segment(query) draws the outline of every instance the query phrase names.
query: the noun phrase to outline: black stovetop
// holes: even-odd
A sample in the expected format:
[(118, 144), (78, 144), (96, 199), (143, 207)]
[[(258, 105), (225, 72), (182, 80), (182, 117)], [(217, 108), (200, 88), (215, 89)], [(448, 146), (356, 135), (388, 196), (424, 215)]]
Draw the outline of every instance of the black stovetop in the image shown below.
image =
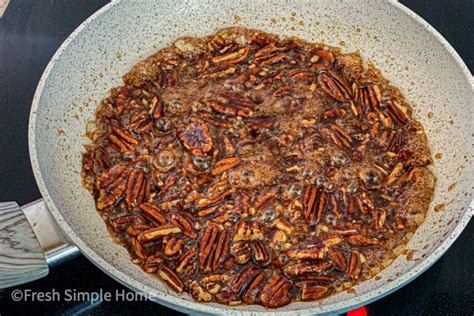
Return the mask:
[[(84, 20), (108, 1), (104, 0), (12, 0), (0, 23), (0, 201), (14, 200), (23, 205), (40, 197), (29, 162), (27, 138), (27, 129), (30, 106), (36, 86), (47, 63), (64, 39)], [(474, 315), (474, 248), (472, 243), (474, 231), (474, 224), (472, 220), (460, 237), (441, 259), (413, 282), (392, 294), (367, 306), (370, 315)], [(91, 303), (68, 302), (64, 299), (53, 302), (14, 302), (11, 297), (12, 290), (16, 289), (46, 292), (54, 290), (64, 294), (66, 290), (81, 292), (97, 292), (100, 288), (104, 292), (129, 291), (97, 268), (84, 257), (81, 256), (51, 269), (47, 277), (23, 286), (0, 291), (0, 315), (20, 314), (133, 314), (156, 313), (174, 315), (179, 314), (152, 302), (99, 301)], [(402, 2), (425, 19), (445, 36), (461, 56), (472, 72), (474, 68), (474, 0), (443, 1), (429, 0), (403, 0)]]

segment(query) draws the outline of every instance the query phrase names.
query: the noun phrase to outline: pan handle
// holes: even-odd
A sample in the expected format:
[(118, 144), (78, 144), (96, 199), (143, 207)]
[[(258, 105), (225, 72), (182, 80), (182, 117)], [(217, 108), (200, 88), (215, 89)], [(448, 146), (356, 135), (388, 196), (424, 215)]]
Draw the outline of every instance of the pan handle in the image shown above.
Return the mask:
[(16, 202), (0, 202), (0, 289), (31, 282), (47, 275), (50, 267), (71, 258), (79, 253), (78, 247), (76, 247), (63, 236), (42, 199), (36, 201), (21, 207)]

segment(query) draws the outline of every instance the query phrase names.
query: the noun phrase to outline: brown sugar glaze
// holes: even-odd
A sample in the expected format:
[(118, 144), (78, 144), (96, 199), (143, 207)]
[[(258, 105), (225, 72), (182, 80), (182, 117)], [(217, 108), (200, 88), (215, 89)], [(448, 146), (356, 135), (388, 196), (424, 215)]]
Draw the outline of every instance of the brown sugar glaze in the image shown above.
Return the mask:
[(95, 119), (88, 127), (88, 135), (92, 140), (83, 156), (83, 173), (85, 185), (94, 195), (98, 211), (110, 228), (113, 235), (129, 250), (132, 260), (150, 274), (156, 274), (177, 292), (187, 291), (198, 301), (215, 301), (226, 304), (260, 304), (273, 309), (298, 300), (310, 301), (319, 299), (374, 276), (395, 258), (424, 218), (433, 194), (435, 179), (426, 167), (432, 159), (422, 125), (411, 117), (411, 109), (398, 90), (390, 85), (371, 64), (365, 65), (357, 53), (342, 54), (339, 49), (294, 38), (283, 39), (257, 30), (230, 27), (205, 38), (182, 38), (136, 65), (124, 77), (124, 85), (113, 89), (97, 110)]

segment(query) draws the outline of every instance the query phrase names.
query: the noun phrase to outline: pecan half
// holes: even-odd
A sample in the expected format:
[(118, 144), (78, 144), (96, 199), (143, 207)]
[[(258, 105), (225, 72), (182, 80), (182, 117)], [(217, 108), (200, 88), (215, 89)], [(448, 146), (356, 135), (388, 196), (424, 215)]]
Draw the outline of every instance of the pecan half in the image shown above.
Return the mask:
[(256, 241), (252, 243), (252, 255), (253, 261), (257, 264), (261, 266), (265, 266), (269, 264), (271, 261), (271, 257), (267, 249), (262, 242)]
[(152, 256), (148, 256), (143, 266), (144, 271), (148, 273), (155, 273), (161, 265), (163, 262), (163, 258), (160, 256), (156, 256), (150, 255)]
[(107, 136), (108, 140), (114, 145), (122, 152), (128, 152), (134, 150), (134, 149), (139, 143), (137, 139), (128, 131), (123, 129), (115, 128), (116, 127), (112, 128), (113, 132)]
[(176, 272), (180, 273), (184, 270), (186, 266), (192, 262), (192, 261), (196, 256), (197, 252), (195, 248), (191, 248), (186, 251), (183, 254), (179, 260), (179, 264), (177, 268), (176, 267)]
[(312, 283), (308, 282), (304, 282), (301, 291), (301, 300), (304, 301), (312, 301), (320, 299), (327, 296), (329, 293), (329, 288), (324, 286), (316, 285)]
[(264, 211), (265, 210), (271, 206), (276, 200), (276, 194), (272, 192), (268, 192), (264, 194), (257, 199), (254, 204), (254, 209), (258, 212)]
[(180, 125), (178, 129), (178, 133), (179, 137), (185, 148), (189, 150), (193, 155), (198, 156), (202, 156), (211, 150), (213, 144), (208, 127), (203, 121), (197, 118), (191, 118), (189, 125)]
[(210, 103), (209, 101), (209, 106), (215, 111), (222, 114), (227, 115), (246, 117), (250, 117), (253, 115), (253, 111), (250, 108), (242, 106), (228, 102), (222, 103), (224, 102), (211, 101)]
[(171, 215), (171, 221), (175, 226), (180, 227), (185, 235), (192, 239), (196, 239), (197, 238), (197, 234), (194, 229), (190, 220), (186, 215), (181, 215), (176, 213)]
[(379, 240), (376, 238), (367, 237), (362, 235), (351, 235), (353, 236), (349, 236), (347, 240), (350, 245), (355, 246), (361, 247), (366, 246), (370, 246), (379, 244)]
[(145, 111), (139, 111), (141, 112), (136, 111), (138, 112), (133, 113), (130, 118), (130, 125), (135, 131), (140, 132), (145, 132), (149, 131), (152, 127), (153, 126), (153, 122), (149, 114)]
[(350, 86), (346, 80), (342, 75), (335, 72), (336, 71), (329, 70), (319, 74), (318, 79), (318, 84), (328, 95), (341, 102), (348, 101), (351, 99), (352, 92)]
[(166, 217), (163, 214), (157, 205), (149, 203), (143, 203), (138, 206), (142, 210), (142, 214), (145, 218), (158, 225), (165, 224), (167, 221)]
[(133, 249), (135, 253), (139, 259), (144, 260), (150, 255), (137, 239), (133, 239), (132, 244)]
[(227, 157), (229, 158), (224, 158), (217, 162), (212, 168), (211, 173), (214, 175), (219, 175), (223, 173), (232, 168), (236, 167), (240, 163), (240, 159), (237, 157)]
[(176, 273), (165, 264), (162, 264), (161, 268), (159, 268), (158, 273), (161, 278), (173, 289), (177, 292), (180, 293), (184, 290), (184, 285), (182, 281)]
[(131, 224), (135, 221), (135, 217), (131, 215), (124, 215), (126, 216), (122, 216), (115, 218), (110, 222), (115, 231), (122, 231), (124, 230)]
[(237, 51), (214, 57), (210, 60), (214, 63), (225, 64), (233, 64), (237, 63), (246, 59), (249, 53), (250, 49), (249, 47), (244, 47)]
[(391, 100), (386, 102), (386, 106), (387, 110), (386, 113), (391, 117), (393, 121), (399, 122), (401, 124), (406, 124), (408, 121), (409, 116), (408, 115), (408, 110), (403, 106), (396, 101), (395, 100)]
[(342, 147), (347, 147), (347, 148), (351, 147), (352, 139), (348, 133), (343, 129), (339, 126), (335, 124), (331, 124), (328, 126), (322, 126), (318, 129), (322, 137), (326, 139), (326, 140), (335, 144)]
[(257, 300), (261, 290), (260, 287), (261, 284), (266, 275), (265, 272), (261, 271), (253, 278), (252, 282), (248, 285), (246, 290), (242, 296), (242, 300), (247, 304), (254, 304)]
[(319, 273), (326, 270), (330, 269), (333, 265), (329, 262), (323, 261), (324, 262), (314, 263), (301, 263), (290, 265), (284, 268), (285, 273), (290, 276), (301, 276), (314, 273)]
[(126, 185), (125, 196), (125, 201), (128, 208), (131, 209), (135, 208), (136, 206), (144, 200), (147, 194), (147, 184), (148, 180), (145, 177), (144, 171), (140, 168), (136, 168), (131, 172)]
[(163, 116), (164, 114), (164, 106), (162, 102), (157, 99), (159, 98), (155, 97), (151, 100), (150, 104), (149, 113), (152, 117), (152, 118), (156, 120)]
[(346, 258), (344, 254), (338, 247), (333, 246), (328, 249), (328, 254), (337, 269), (341, 271), (345, 271), (347, 267), (347, 262)]
[(359, 276), (361, 271), (360, 266), (361, 264), (358, 252), (353, 250), (350, 255), (348, 272), (347, 272), (349, 277), (352, 279), (357, 279)]
[(238, 295), (242, 294), (242, 292), (246, 290), (247, 287), (257, 275), (258, 274), (260, 270), (258, 267), (253, 266), (249, 266), (245, 268), (238, 274), (232, 279), (229, 284), (229, 287), (232, 291)]
[(122, 166), (116, 167), (118, 168), (112, 167), (110, 172), (106, 172), (106, 175), (101, 175), (102, 178), (99, 178), (98, 183), (99, 187), (104, 191), (98, 199), (96, 205), (99, 210), (112, 206), (123, 194), (125, 192), (127, 180), (130, 173), (130, 169), (126, 168), (122, 170)]
[(327, 192), (320, 190), (314, 185), (310, 185), (305, 188), (303, 196), (303, 213), (307, 222), (311, 226), (316, 226), (320, 221), (326, 206), (327, 202)]
[(175, 226), (171, 224), (166, 224), (160, 226), (151, 228), (142, 232), (138, 235), (138, 240), (142, 243), (144, 243), (157, 240), (166, 236), (173, 234), (181, 233), (182, 230), (178, 227)]
[(217, 269), (220, 265), (226, 258), (228, 253), (230, 239), (228, 235), (228, 231), (226, 230), (219, 231), (218, 227), (210, 224), (204, 232), (199, 242), (199, 262), (202, 268), (206, 272), (211, 272)]
[(274, 272), (267, 281), (263, 288), (261, 293), (260, 298), (264, 306), (270, 308), (275, 308), (283, 306), (290, 303), (289, 290), (292, 285), (291, 281), (290, 281), (276, 272)]
[(380, 108), (380, 104), (382, 100), (382, 93), (381, 89), (379, 85), (374, 84), (369, 86), (361, 87), (358, 89), (353, 90), (355, 93), (354, 98), (363, 104), (371, 111), (375, 111)]
[(317, 260), (324, 259), (326, 252), (326, 251), (324, 247), (312, 246), (308, 246), (310, 247), (295, 249), (291, 249), (287, 251), (288, 257), (292, 259), (301, 260)]

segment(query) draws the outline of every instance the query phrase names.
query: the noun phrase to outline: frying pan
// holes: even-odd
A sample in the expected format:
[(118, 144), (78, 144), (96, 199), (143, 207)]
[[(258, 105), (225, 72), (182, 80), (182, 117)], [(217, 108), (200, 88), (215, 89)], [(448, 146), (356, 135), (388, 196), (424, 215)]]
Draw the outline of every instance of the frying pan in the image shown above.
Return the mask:
[(459, 235), (472, 216), (472, 131), (474, 94), (472, 77), (462, 60), (448, 43), (426, 22), (396, 1), (337, 1), (329, 0), (307, 1), (275, 0), (247, 1), (243, 0), (203, 1), (144, 0), (140, 1), (113, 1), (98, 11), (75, 30), (59, 49), (47, 67), (39, 84), (32, 105), (29, 130), (30, 155), (35, 176), (44, 200), (22, 207), (10, 202), (0, 204), (0, 287), (12, 286), (36, 279), (47, 274), (49, 265), (79, 251), (112, 277), (135, 291), (146, 293), (158, 303), (180, 311), (220, 314), (276, 313), (259, 306), (226, 306), (213, 303), (200, 304), (185, 294), (179, 295), (131, 263), (125, 248), (114, 243), (94, 206), (93, 198), (83, 186), (80, 173), (83, 145), (89, 142), (85, 136), (86, 122), (93, 117), (95, 109), (111, 88), (121, 84), (121, 76), (137, 62), (182, 36), (201, 36), (212, 34), (218, 28), (240, 25), (282, 35), (294, 36), (342, 47), (346, 52), (359, 50), (365, 59), (370, 59), (396, 87), (400, 87), (407, 99), (413, 103), (414, 115), (425, 126), (432, 152), (442, 154), (441, 159), (436, 159), (432, 169), (437, 179), (434, 200), (428, 211), (426, 220), (414, 234), (407, 246), (413, 256), (400, 256), (375, 278), (355, 286), (355, 293), (341, 292), (320, 302), (293, 303), (277, 310), (279, 314), (297, 314), (341, 312), (377, 299), (403, 286), (427, 269), (446, 251)]

